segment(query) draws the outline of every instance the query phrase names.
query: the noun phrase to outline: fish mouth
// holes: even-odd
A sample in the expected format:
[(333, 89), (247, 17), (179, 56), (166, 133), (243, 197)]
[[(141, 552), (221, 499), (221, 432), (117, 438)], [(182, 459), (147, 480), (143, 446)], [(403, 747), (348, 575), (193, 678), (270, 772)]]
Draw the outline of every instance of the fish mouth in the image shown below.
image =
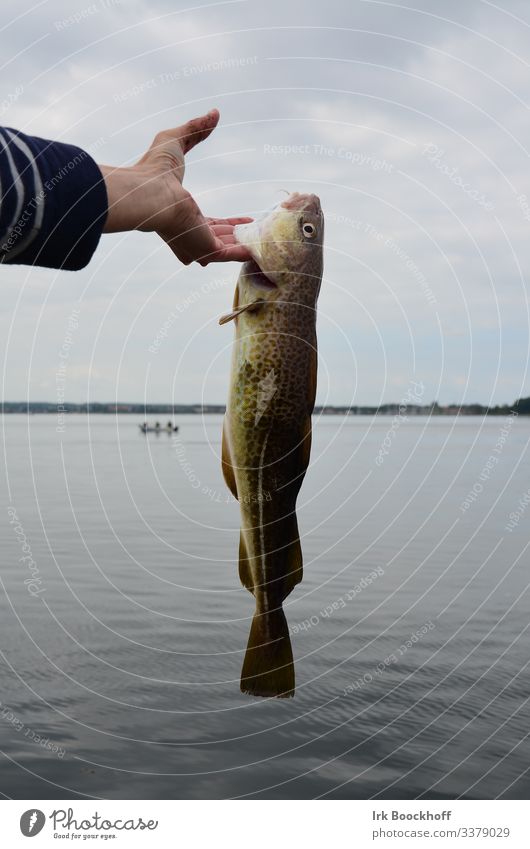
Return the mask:
[(268, 276), (262, 270), (258, 264), (253, 258), (247, 261), (245, 269), (245, 276), (249, 278), (251, 283), (257, 288), (269, 291), (278, 289), (277, 284)]
[(245, 275), (251, 284), (259, 289), (270, 291), (279, 288), (269, 274), (265, 273), (257, 261), (262, 261), (261, 248), (262, 238), (260, 222), (255, 220), (249, 223), (234, 226), (234, 235), (237, 243), (247, 246), (251, 257), (245, 262)]

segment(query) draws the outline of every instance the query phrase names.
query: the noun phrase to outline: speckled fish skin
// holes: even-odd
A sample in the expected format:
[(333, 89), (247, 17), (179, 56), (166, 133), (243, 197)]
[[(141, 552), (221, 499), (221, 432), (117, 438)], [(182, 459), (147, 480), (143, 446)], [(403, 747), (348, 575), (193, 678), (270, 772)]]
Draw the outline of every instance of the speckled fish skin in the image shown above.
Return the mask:
[(241, 690), (253, 695), (285, 697), (294, 695), (294, 670), (290, 640), (282, 603), (302, 577), (302, 557), (296, 515), (296, 501), (309, 461), (311, 438), (311, 416), (315, 401), (317, 363), (316, 306), (323, 270), (323, 238), (324, 222), (319, 200), (315, 195), (294, 193), (262, 221), (236, 228), (236, 239), (248, 245), (254, 260), (244, 264), (238, 280), (234, 302), (235, 338), (228, 405), (223, 430), (223, 472), (228, 485), (240, 504), (241, 524), (239, 571), (242, 583), (255, 597), (256, 607), (241, 679)]

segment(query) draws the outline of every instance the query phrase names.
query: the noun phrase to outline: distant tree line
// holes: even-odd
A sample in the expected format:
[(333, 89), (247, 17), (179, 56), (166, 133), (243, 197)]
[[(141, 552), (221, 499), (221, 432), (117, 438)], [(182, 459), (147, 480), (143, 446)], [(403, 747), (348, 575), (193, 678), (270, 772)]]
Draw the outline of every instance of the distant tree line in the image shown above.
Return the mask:
[[(224, 414), (225, 405), (193, 404), (189, 405), (173, 404), (100, 403), (100, 401), (80, 404), (64, 404), (66, 412), (74, 414), (107, 414), (126, 413), (138, 415), (145, 418), (151, 415), (203, 414)], [(498, 405), (491, 407), (479, 404), (460, 404), (440, 405), (435, 401), (428, 405), (406, 404), (406, 415), (506, 415), (513, 411), (521, 415), (530, 415), (530, 397), (517, 399), (512, 405)], [(332, 415), (394, 415), (403, 409), (403, 404), (389, 403), (377, 406), (344, 405), (340, 406), (315, 406), (315, 414)], [(33, 402), (29, 401), (11, 402), (0, 402), (0, 413), (8, 413), (52, 414), (57, 413), (58, 405), (52, 402)]]

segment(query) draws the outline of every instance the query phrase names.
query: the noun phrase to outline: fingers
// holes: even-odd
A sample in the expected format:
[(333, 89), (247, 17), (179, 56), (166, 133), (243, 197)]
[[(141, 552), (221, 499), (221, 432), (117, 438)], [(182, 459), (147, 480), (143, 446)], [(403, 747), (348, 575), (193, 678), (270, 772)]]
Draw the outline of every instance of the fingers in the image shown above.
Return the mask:
[(212, 257), (210, 261), (215, 262), (233, 261), (240, 262), (247, 262), (251, 257), (247, 247), (237, 244), (232, 245), (227, 245), (220, 251)]
[(226, 235), (217, 239), (217, 249), (208, 255), (203, 257), (199, 262), (203, 266), (213, 262), (245, 262), (251, 258), (248, 248), (235, 242), (233, 235)]
[(237, 243), (234, 234), (234, 227), (239, 223), (245, 223), (252, 219), (245, 217), (236, 217), (225, 219), (205, 219), (200, 209), (191, 195), (180, 187), (179, 199), (174, 205), (174, 213), (169, 218), (164, 227), (157, 230), (159, 234), (168, 244), (176, 256), (186, 265), (194, 261), (204, 266), (211, 262), (230, 261), (244, 262), (251, 257), (248, 248)]
[(241, 217), (219, 218), (213, 218), (207, 217), (206, 220), (210, 225), (221, 225), (228, 224), (233, 226), (239, 224), (252, 222), (254, 219), (250, 217)]
[(218, 223), (213, 223), (209, 220), (208, 223), (214, 232), (216, 236), (233, 235), (234, 227), (236, 225), (229, 223), (225, 223), (221, 221)]
[(244, 262), (251, 258), (246, 247), (236, 244), (226, 244), (220, 243), (217, 249), (199, 256), (190, 254), (180, 246), (170, 242), (169, 245), (177, 257), (184, 265), (188, 265), (196, 261), (200, 266), (204, 267), (213, 262)]
[(248, 248), (235, 242), (233, 236), (227, 235), (215, 239), (215, 247), (199, 255), (195, 252), (194, 256), (187, 255), (187, 261), (183, 257), (183, 251), (176, 253), (180, 260), (187, 264), (193, 261), (204, 267), (213, 262), (245, 262), (251, 258)]
[[(238, 243), (234, 234), (234, 225), (224, 223), (216, 224), (212, 224), (209, 218), (208, 223), (215, 237), (219, 249), (217, 254), (213, 255), (208, 261), (236, 261), (243, 262), (250, 259), (251, 255), (247, 247)], [(238, 219), (229, 219), (227, 220), (238, 221)]]

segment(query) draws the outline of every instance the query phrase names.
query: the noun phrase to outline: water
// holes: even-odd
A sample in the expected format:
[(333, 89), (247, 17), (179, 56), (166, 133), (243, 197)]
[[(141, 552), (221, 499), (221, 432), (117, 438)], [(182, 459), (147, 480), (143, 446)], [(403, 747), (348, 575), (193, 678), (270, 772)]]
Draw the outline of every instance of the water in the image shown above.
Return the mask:
[[(5, 458), (0, 529), (2, 544), (0, 743), (3, 793), (14, 798), (369, 798), (529, 798), (528, 557), (530, 506), (527, 510), (530, 419), (413, 418), (393, 428), (390, 417), (322, 417), (314, 423), (313, 459), (300, 496), (299, 520), (305, 559), (305, 577), (286, 602), (296, 660), (297, 690), (295, 700), (252, 699), (239, 693), (239, 675), (253, 604), (237, 578), (238, 508), (228, 495), (219, 468), (221, 417), (181, 416), (179, 437), (141, 435), (134, 416), (70, 416), (61, 434), (54, 416), (3, 416)], [(507, 525), (516, 510), (520, 520)]]

